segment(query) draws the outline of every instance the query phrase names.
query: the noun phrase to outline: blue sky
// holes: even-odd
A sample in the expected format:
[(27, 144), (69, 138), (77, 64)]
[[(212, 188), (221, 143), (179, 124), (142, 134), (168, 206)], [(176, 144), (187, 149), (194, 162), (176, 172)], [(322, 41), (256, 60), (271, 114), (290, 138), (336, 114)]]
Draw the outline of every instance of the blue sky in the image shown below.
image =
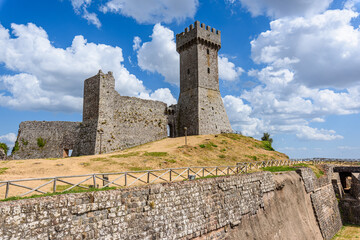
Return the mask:
[(13, 145), (21, 121), (32, 120), (46, 120), (81, 121), (83, 81), (100, 70), (113, 71), (116, 79), (116, 89), (120, 94), (163, 101), (169, 104), (175, 104), (179, 93), (179, 57), (175, 48), (175, 34), (181, 32), (196, 20), (222, 31), (222, 47), (219, 54), (220, 89), (232, 127), (246, 135), (260, 138), (263, 132), (269, 132), (273, 138), (275, 149), (284, 152), (293, 158), (310, 157), (327, 157), (360, 158), (360, 147), (358, 140), (360, 133), (360, 61), (359, 0), (333, 0), (207, 0), (100, 0), (0, 0), (0, 141)]

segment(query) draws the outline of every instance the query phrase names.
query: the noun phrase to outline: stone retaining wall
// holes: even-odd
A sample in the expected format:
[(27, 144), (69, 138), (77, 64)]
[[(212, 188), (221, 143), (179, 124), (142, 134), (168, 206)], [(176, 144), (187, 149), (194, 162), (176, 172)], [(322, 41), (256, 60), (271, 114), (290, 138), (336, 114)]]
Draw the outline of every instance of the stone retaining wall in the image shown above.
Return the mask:
[(310, 194), (314, 210), (320, 229), (324, 239), (330, 239), (339, 231), (342, 226), (342, 223), (337, 200), (331, 182), (331, 166), (330, 169), (327, 169), (327, 174), (321, 178), (317, 178), (311, 169), (307, 168), (302, 168), (297, 171), (302, 177), (304, 182), (306, 191)]
[[(230, 228), (235, 228), (242, 222), (242, 218), (259, 214), (264, 214), (265, 199), (272, 199), (269, 195), (284, 188), (284, 184), (276, 185), (272, 174), (268, 172), (261, 172), (249, 174), (164, 184), (158, 184), (135, 188), (62, 195), (6, 202), (0, 203), (0, 233), (1, 239), (190, 239), (194, 238), (205, 239), (221, 239), (228, 236)], [(312, 198), (315, 212), (318, 217), (322, 234), (326, 240), (342, 222), (338, 220), (338, 212), (333, 202), (334, 194), (328, 186), (313, 191)], [(329, 209), (328, 216), (319, 213)], [(268, 221), (266, 228), (272, 231)], [(300, 172), (310, 175), (305, 169)], [(333, 218), (333, 222), (327, 221), (328, 217)], [(325, 204), (319, 205), (320, 198)], [(310, 207), (310, 214), (315, 215)], [(326, 221), (327, 227), (321, 224)], [(323, 197), (321, 193), (326, 193)]]

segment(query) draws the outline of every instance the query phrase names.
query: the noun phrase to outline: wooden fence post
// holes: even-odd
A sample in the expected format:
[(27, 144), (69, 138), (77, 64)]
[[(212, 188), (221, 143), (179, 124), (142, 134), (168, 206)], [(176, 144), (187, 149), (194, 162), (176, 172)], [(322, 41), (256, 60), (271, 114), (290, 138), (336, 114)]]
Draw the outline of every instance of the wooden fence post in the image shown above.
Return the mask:
[(7, 182), (6, 187), (5, 200), (8, 196), (9, 188), (9, 182)]
[(96, 186), (96, 178), (94, 173), (92, 177), (93, 177), (93, 184), (94, 188), (98, 188)]
[(57, 178), (55, 176), (53, 184), (53, 193), (57, 192), (56, 191)]
[(124, 178), (125, 184), (124, 186), (127, 186), (127, 172), (126, 171), (124, 175), (125, 175), (124, 177), (125, 179)]

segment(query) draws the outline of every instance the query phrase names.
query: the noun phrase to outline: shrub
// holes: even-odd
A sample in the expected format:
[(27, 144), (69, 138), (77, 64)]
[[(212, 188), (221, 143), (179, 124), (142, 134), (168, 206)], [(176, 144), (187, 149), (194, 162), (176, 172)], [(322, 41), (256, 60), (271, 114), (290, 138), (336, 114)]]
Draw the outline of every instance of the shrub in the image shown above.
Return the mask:
[(12, 150), (12, 154), (16, 153), (15, 152), (19, 150), (19, 145), (18, 141), (16, 141), (14, 146)]
[(270, 144), (274, 141), (272, 140), (274, 139), (270, 138), (270, 134), (266, 132), (264, 134), (263, 132), (263, 137), (261, 139), (262, 141), (266, 141), (270, 142)]
[(224, 159), (226, 156), (223, 154), (219, 155), (218, 156), (218, 157)]
[(275, 151), (273, 147), (271, 146), (271, 142), (267, 141), (263, 141), (262, 144), (261, 148), (262, 148), (269, 151)]
[(3, 143), (0, 142), (0, 148), (4, 150), (5, 154), (6, 155), (7, 155), (8, 149), (8, 148), (7, 144)]
[(202, 148), (212, 149), (212, 147), (219, 147), (217, 145), (211, 142), (209, 142), (205, 144), (200, 144), (199, 147)]
[(37, 139), (37, 145), (41, 148), (43, 148), (45, 146), (46, 142), (46, 140), (41, 137), (40, 137), (38, 138)]
[(28, 145), (28, 141), (26, 141), (22, 138), (21, 140), (23, 145), (26, 145), (24, 146)]

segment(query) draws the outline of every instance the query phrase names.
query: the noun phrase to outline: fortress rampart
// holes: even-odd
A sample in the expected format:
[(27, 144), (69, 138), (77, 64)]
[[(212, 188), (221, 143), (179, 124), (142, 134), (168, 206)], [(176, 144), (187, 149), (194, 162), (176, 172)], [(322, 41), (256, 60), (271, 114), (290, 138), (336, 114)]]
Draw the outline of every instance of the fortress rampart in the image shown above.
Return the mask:
[[(4, 239), (16, 238), (21, 239), (225, 239), (330, 239), (341, 227), (341, 222), (334, 193), (331, 189), (331, 183), (324, 181), (319, 185), (307, 169), (301, 170), (302, 178), (294, 172), (276, 175), (266, 172), (174, 183), (150, 185), (136, 188), (62, 195), (6, 202), (0, 202), (0, 235)], [(309, 189), (305, 190), (304, 182), (310, 186), (318, 186), (313, 190)]]

